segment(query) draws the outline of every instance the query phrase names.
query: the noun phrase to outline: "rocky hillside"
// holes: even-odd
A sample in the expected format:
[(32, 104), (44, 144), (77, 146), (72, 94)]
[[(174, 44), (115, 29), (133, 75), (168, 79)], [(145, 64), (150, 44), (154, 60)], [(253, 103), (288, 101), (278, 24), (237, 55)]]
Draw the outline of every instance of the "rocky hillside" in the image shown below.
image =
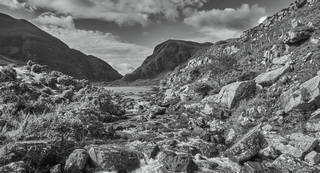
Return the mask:
[(264, 23), (243, 33), (242, 38), (219, 42), (202, 50), (172, 72), (167, 74), (160, 84), (162, 89), (157, 93), (113, 93), (101, 87), (91, 86), (86, 80), (78, 80), (58, 72), (49, 70), (44, 66), (29, 62), (26, 66), (17, 68), (10, 66), (0, 67), (0, 172), (7, 173), (46, 172), (55, 173), (122, 172), (145, 173), (176, 173), (180, 172), (195, 173), (255, 173), (259, 172), (272, 173), (320, 173), (320, 31), (320, 2), (313, 0), (299, 0), (280, 12), (268, 18)]
[(58, 39), (41, 30), (27, 21), (25, 20), (18, 20), (4, 14), (0, 14), (0, 64), (25, 64), (29, 59), (43, 65), (47, 65), (51, 69), (56, 70), (80, 79), (86, 79), (94, 81), (110, 81), (118, 79), (122, 77), (120, 74), (107, 63), (96, 57), (86, 55), (79, 51), (69, 48), (68, 46)]
[(200, 50), (209, 46), (213, 44), (207, 43), (202, 44), (188, 41), (176, 40), (168, 40), (156, 46), (152, 55), (148, 56), (145, 60), (140, 67), (138, 67), (135, 71), (130, 74), (125, 75), (123, 79), (125, 81), (134, 81), (138, 79), (151, 79), (156, 77), (161, 74), (163, 75), (168, 72), (174, 70), (174, 68), (181, 64), (185, 63), (188, 60), (193, 56)]

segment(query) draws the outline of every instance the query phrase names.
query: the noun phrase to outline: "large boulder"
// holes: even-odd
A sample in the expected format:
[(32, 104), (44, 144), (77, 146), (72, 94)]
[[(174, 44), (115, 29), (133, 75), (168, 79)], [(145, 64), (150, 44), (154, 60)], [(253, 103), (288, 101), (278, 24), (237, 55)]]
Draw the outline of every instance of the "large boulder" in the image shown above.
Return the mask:
[(66, 173), (70, 173), (83, 172), (88, 162), (89, 155), (88, 154), (85, 150), (81, 149), (76, 149), (70, 154), (66, 162), (64, 170)]
[(297, 86), (295, 86), (290, 89), (282, 94), (280, 98), (283, 108), (285, 112), (288, 112), (294, 109), (300, 109), (306, 111), (310, 111), (320, 107), (320, 76), (317, 76)]
[(269, 86), (276, 82), (281, 76), (290, 70), (290, 66), (289, 65), (285, 65), (287, 66), (284, 66), (274, 70), (261, 74), (255, 78), (255, 82), (260, 85), (263, 86)]
[(243, 82), (238, 82), (232, 83), (223, 87), (219, 93), (220, 94), (215, 95), (215, 99), (213, 99), (213, 101), (222, 105), (228, 108), (231, 108), (235, 106), (235, 104), (241, 100), (250, 96), (254, 93), (255, 89), (255, 82), (253, 81), (241, 81)]
[(314, 29), (313, 27), (305, 26), (298, 26), (287, 33), (281, 38), (283, 43), (288, 44), (293, 44), (303, 40), (309, 39), (312, 35), (314, 31)]
[(260, 128), (261, 124), (258, 125), (252, 129), (246, 134), (236, 143), (230, 148), (226, 151), (226, 155), (230, 158), (229, 159), (238, 163), (244, 163), (244, 162), (249, 160), (256, 155), (257, 155), (261, 147), (262, 140), (263, 138), (260, 132), (261, 131)]
[(128, 172), (132, 171), (136, 169), (140, 166), (139, 155), (137, 152), (131, 150), (123, 149), (125, 148), (119, 146), (105, 145), (90, 145), (84, 148), (88, 149), (88, 152), (91, 159), (91, 160), (96, 167), (100, 168), (105, 171)]

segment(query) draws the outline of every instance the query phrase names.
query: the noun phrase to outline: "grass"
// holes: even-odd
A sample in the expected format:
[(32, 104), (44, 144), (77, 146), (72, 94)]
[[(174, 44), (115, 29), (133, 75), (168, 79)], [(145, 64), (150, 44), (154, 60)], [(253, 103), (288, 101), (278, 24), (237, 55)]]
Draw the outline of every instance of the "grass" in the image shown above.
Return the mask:
[[(19, 70), (19, 75), (12, 66), (6, 66), (1, 69), (2, 79), (7, 79), (0, 82), (0, 113), (1, 121), (5, 122), (0, 128), (0, 145), (10, 146), (16, 142), (25, 140), (33, 136), (32, 139), (49, 141), (51, 147), (56, 147), (55, 155), (53, 161), (49, 164), (56, 163), (54, 164), (63, 163), (74, 147), (84, 144), (85, 141), (91, 141), (95, 139), (111, 139), (115, 137), (106, 132), (104, 123), (111, 121), (113, 120), (107, 117), (116, 116), (120, 116), (124, 113), (117, 104), (111, 101), (111, 93), (103, 88), (90, 85), (84, 80), (78, 80), (66, 75), (61, 75), (57, 72), (45, 73), (38, 74), (28, 71)], [(31, 172), (43, 172), (47, 169), (48, 165), (36, 166), (28, 165)], [(69, 90), (72, 94), (70, 99), (64, 98), (63, 92)], [(1, 160), (0, 166), (14, 160)], [(72, 138), (74, 142), (68, 140)]]

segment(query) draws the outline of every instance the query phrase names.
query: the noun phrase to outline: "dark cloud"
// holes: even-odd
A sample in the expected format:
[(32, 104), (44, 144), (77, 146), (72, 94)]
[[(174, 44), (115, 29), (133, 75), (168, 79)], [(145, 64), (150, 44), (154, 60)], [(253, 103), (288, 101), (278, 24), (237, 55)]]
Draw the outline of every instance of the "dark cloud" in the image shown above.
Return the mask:
[(196, 11), (191, 15), (185, 18), (184, 21), (185, 24), (200, 28), (203, 27), (212, 27), (218, 29), (244, 30), (249, 28), (257, 24), (260, 18), (266, 15), (266, 13), (265, 8), (259, 7), (258, 5), (254, 5), (250, 8), (251, 7), (247, 4), (243, 4), (240, 8), (234, 9), (230, 8), (226, 8), (225, 10), (214, 9), (207, 11)]

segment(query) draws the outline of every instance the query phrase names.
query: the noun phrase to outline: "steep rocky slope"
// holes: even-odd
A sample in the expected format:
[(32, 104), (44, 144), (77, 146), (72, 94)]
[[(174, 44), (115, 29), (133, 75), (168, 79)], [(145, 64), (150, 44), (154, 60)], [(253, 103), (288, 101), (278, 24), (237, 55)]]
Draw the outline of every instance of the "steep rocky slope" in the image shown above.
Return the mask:
[(130, 74), (125, 75), (123, 79), (125, 81), (133, 81), (139, 79), (151, 79), (156, 77), (161, 74), (171, 71), (179, 65), (184, 63), (194, 55), (200, 50), (213, 44), (207, 43), (202, 44), (193, 42), (178, 40), (168, 40), (156, 46), (152, 55), (148, 56), (145, 60), (140, 67), (138, 67), (135, 71)]
[(82, 52), (69, 48), (68, 46), (58, 39), (41, 30), (25, 20), (18, 20), (4, 14), (0, 14), (0, 64), (13, 63), (19, 64), (26, 63), (29, 59), (40, 64), (46, 65), (50, 68), (78, 78), (87, 79), (97, 81), (109, 81), (118, 79), (122, 77), (120, 74), (107, 63), (93, 56), (83, 54)]

